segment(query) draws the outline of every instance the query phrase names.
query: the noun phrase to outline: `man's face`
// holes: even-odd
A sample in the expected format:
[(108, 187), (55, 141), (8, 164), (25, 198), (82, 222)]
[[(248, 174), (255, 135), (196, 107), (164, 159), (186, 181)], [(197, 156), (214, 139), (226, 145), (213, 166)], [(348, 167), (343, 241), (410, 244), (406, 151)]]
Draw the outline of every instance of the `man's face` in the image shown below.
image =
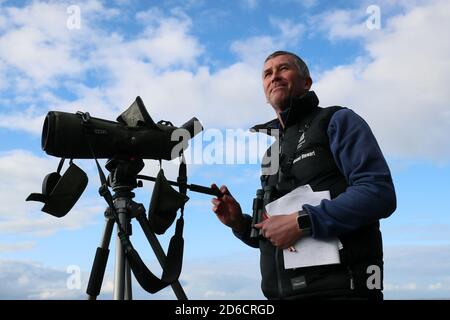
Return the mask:
[(265, 62), (263, 70), (263, 86), (267, 101), (272, 105), (276, 112), (282, 111), (288, 107), (291, 96), (298, 97), (304, 94), (311, 87), (311, 79), (309, 78), (305, 79), (300, 73), (296, 65), (292, 56), (286, 55), (279, 55)]

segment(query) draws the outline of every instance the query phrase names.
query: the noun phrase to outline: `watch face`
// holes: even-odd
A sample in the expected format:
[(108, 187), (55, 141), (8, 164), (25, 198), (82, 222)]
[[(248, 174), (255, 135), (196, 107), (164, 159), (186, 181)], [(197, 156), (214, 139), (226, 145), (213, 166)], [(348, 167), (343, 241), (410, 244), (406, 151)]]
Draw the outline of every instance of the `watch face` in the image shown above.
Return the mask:
[(298, 224), (300, 229), (307, 229), (311, 227), (311, 223), (309, 215), (305, 214), (306, 215), (299, 215), (297, 219)]

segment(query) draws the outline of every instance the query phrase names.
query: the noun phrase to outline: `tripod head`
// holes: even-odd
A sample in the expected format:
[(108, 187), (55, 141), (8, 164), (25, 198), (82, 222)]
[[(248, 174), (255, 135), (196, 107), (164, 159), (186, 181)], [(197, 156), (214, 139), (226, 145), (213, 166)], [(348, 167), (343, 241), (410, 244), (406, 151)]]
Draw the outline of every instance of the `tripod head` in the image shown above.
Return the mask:
[(122, 157), (113, 157), (107, 161), (105, 167), (110, 173), (108, 177), (108, 184), (112, 189), (115, 193), (114, 197), (125, 197), (134, 198), (135, 194), (131, 191), (135, 188), (142, 187), (142, 182), (137, 180), (137, 176), (140, 171), (144, 168), (144, 163), (142, 159), (138, 158), (132, 158), (126, 159)]

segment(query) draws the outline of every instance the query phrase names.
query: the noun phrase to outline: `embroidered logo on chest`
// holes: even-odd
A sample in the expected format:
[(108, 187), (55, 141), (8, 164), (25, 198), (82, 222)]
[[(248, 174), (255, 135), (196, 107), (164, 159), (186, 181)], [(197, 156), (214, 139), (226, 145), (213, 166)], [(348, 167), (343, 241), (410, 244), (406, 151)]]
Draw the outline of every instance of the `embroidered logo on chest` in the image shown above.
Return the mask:
[(305, 133), (303, 132), (300, 137), (296, 148), (297, 150), (301, 148), (304, 144), (306, 142), (305, 137)]
[(293, 164), (297, 162), (306, 158), (313, 157), (317, 156), (316, 155), (315, 151), (313, 149), (313, 151), (305, 153), (300, 155), (295, 159), (293, 160)]

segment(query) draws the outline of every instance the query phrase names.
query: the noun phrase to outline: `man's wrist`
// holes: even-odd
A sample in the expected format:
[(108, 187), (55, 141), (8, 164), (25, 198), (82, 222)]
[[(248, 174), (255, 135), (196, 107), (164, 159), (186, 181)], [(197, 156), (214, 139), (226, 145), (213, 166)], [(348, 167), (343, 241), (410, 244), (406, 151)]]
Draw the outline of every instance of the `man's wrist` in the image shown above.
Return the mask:
[(302, 235), (306, 236), (310, 236), (312, 233), (312, 229), (311, 220), (309, 214), (303, 210), (302, 210), (297, 213), (297, 223), (299, 228), (302, 232)]
[(242, 214), (239, 220), (232, 228), (233, 232), (238, 233), (236, 234), (241, 234), (245, 233), (245, 232), (247, 228), (247, 221), (244, 215)]

